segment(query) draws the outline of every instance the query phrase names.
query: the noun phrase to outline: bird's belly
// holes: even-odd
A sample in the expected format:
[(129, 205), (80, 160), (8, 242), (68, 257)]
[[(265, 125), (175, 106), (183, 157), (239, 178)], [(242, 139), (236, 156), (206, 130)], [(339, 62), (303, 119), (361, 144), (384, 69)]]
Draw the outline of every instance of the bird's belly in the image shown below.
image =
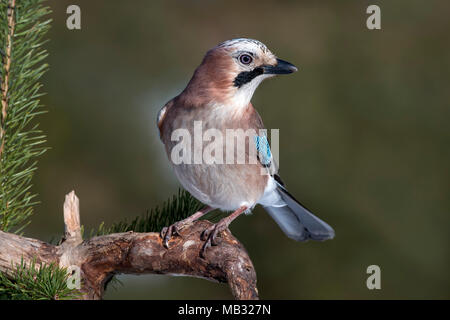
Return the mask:
[(175, 172), (182, 186), (201, 202), (214, 208), (230, 211), (245, 205), (252, 208), (262, 196), (265, 188), (267, 184), (268, 176), (261, 174), (259, 165), (249, 164), (230, 165), (224, 164), (180, 164), (174, 166)]

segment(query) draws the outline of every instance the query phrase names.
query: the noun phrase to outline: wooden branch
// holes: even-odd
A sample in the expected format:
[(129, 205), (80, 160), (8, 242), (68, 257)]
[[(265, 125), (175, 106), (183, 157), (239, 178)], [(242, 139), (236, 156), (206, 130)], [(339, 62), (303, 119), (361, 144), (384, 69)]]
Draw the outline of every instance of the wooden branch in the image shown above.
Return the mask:
[(180, 231), (180, 235), (172, 239), (169, 243), (169, 249), (164, 248), (159, 233), (140, 233), (128, 232), (96, 237), (86, 241), (81, 241), (78, 199), (73, 191), (65, 197), (64, 212), (66, 228), (66, 237), (60, 246), (54, 246), (41, 241), (20, 236), (0, 231), (0, 271), (8, 273), (14, 271), (13, 265), (19, 264), (23, 256), (24, 263), (30, 263), (34, 257), (37, 262), (47, 264), (53, 262), (63, 267), (79, 267), (81, 272), (82, 291), (85, 299), (101, 299), (104, 293), (105, 284), (115, 274), (150, 274), (183, 275), (202, 278), (218, 282), (228, 282), (233, 295), (236, 299), (258, 299), (258, 292), (256, 286), (256, 273), (252, 263), (245, 249), (229, 230), (222, 232), (219, 244), (208, 249), (205, 258), (200, 258), (200, 252), (204, 242), (200, 240), (201, 233), (212, 224), (208, 221), (198, 221)]
[(72, 243), (72, 246), (79, 245), (82, 241), (80, 219), (79, 200), (74, 191), (72, 191), (66, 195), (65, 200), (63, 207), (64, 211), (65, 235), (65, 241)]

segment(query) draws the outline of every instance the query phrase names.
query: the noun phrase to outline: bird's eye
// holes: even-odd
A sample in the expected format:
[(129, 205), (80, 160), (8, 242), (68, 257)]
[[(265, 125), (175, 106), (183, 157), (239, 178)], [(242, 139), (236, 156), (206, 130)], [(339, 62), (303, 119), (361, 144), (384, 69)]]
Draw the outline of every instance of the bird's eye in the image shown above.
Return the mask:
[(246, 54), (242, 54), (239, 58), (239, 61), (243, 64), (247, 65), (251, 63), (253, 60), (253, 59), (250, 55)]

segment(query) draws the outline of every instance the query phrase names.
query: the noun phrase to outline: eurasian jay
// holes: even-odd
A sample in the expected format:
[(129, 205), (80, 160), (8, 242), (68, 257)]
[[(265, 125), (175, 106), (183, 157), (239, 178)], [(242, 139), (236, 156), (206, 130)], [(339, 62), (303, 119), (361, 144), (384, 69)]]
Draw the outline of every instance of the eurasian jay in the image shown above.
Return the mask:
[[(158, 113), (157, 122), (161, 138), (176, 175), (183, 187), (206, 206), (189, 217), (163, 229), (161, 233), (164, 245), (168, 247), (169, 240), (182, 228), (214, 209), (233, 212), (204, 231), (201, 237), (205, 242), (202, 253), (211, 245), (217, 245), (216, 236), (228, 227), (231, 222), (242, 213), (249, 213), (257, 204), (261, 204), (289, 238), (299, 241), (305, 241), (309, 239), (321, 241), (334, 238), (334, 230), (326, 223), (311, 213), (289, 193), (277, 173), (278, 169), (270, 150), (261, 118), (250, 101), (258, 85), (265, 79), (280, 74), (289, 74), (298, 70), (290, 63), (277, 58), (263, 43), (252, 39), (240, 38), (223, 42), (207, 52), (201, 64), (195, 71), (186, 88), (177, 96), (168, 102)], [(224, 137), (223, 145), (216, 144), (212, 162), (204, 158), (205, 154), (204, 150), (212, 139), (197, 134), (196, 129), (217, 133), (215, 140)], [(234, 147), (234, 143), (240, 139), (236, 136), (228, 137), (229, 131), (256, 132), (253, 139), (244, 139), (244, 150)], [(252, 161), (252, 151), (256, 151), (257, 161)], [(221, 159), (225, 150), (227, 154), (227, 161)], [(182, 161), (175, 159), (177, 154), (181, 155)], [(242, 155), (245, 161), (236, 161)], [(228, 157), (231, 149), (231, 161)], [(188, 161), (198, 156), (194, 161)], [(190, 137), (182, 136), (187, 133)]]

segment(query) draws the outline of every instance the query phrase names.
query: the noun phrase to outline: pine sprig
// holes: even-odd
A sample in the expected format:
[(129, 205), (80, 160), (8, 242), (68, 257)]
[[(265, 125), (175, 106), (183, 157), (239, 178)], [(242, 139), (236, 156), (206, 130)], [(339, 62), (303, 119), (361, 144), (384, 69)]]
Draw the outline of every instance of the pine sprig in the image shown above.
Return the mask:
[(43, 6), (44, 0), (1, 0), (0, 5), (0, 52), (2, 57), (0, 67), (1, 94), (0, 133), (0, 230), (19, 233), (29, 223), (28, 218), (31, 216), (36, 195), (31, 192), (31, 179), (37, 167), (37, 157), (48, 149), (43, 146), (45, 139), (34, 118), (44, 112), (39, 100), (41, 96), (39, 79), (48, 70), (48, 65), (42, 61), (47, 57), (47, 51), (41, 47), (46, 42), (43, 38), (50, 26), (50, 20), (45, 18), (50, 12), (48, 7)]
[(92, 230), (90, 237), (131, 231), (138, 232), (159, 232), (164, 227), (170, 225), (191, 215), (202, 208), (203, 206), (200, 202), (191, 196), (187, 191), (180, 189), (176, 195), (169, 199), (160, 207), (156, 207), (147, 212), (145, 215), (135, 217), (132, 221), (125, 220), (127, 219), (115, 223), (108, 227), (106, 227), (103, 222), (97, 230)]
[(27, 266), (22, 260), (21, 264), (17, 266), (15, 271), (12, 275), (7, 277), (0, 271), (0, 300), (59, 300), (76, 299), (81, 298), (81, 292), (75, 289), (69, 289), (67, 285), (68, 275), (66, 268), (60, 268), (54, 264), (36, 266), (36, 263), (34, 262)]

